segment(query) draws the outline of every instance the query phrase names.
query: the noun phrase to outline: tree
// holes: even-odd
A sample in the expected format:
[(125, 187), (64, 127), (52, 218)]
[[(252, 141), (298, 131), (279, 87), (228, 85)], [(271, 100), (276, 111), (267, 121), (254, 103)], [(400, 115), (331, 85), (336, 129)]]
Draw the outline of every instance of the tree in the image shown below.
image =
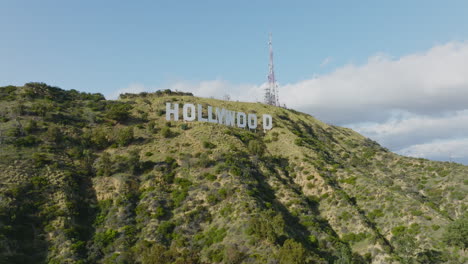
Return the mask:
[(58, 143), (60, 142), (62, 138), (62, 134), (60, 130), (57, 126), (53, 125), (50, 125), (48, 128), (46, 135), (48, 141)]
[(280, 248), (279, 253), (278, 259), (280, 264), (296, 264), (294, 263), (300, 264), (305, 263), (306, 257), (306, 253), (304, 248), (301, 243), (295, 241), (295, 240), (291, 239), (287, 239), (284, 243), (282, 247)]
[(28, 122), (24, 128), (26, 132), (30, 134), (31, 133), (35, 132), (37, 129), (38, 128), (37, 123), (35, 120), (32, 119), (28, 121)]
[(110, 143), (108, 139), (108, 132), (103, 128), (97, 128), (87, 132), (84, 136), (84, 138), (89, 138), (90, 143), (92, 143), (92, 146), (98, 149), (105, 149)]
[(129, 167), (132, 173), (135, 174), (139, 172), (140, 168), (140, 151), (138, 150), (132, 150), (129, 152), (128, 163)]
[(132, 108), (132, 106), (124, 103), (114, 103), (116, 104), (111, 104), (107, 106), (107, 111), (106, 116), (107, 118), (115, 120), (121, 122), (128, 120), (130, 116), (130, 111)]

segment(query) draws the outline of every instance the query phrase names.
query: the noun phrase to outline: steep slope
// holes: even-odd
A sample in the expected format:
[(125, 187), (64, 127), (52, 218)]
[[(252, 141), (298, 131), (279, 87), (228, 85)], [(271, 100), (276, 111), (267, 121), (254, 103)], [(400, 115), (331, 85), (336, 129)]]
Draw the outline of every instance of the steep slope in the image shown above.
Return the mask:
[[(459, 221), (466, 221), (468, 167), (453, 163), (439, 162), (403, 157), (392, 153), (370, 140), (348, 129), (325, 124), (308, 115), (291, 110), (259, 104), (224, 101), (194, 97), (189, 94), (166, 91), (136, 95), (126, 94), (116, 101), (105, 100), (102, 95), (68, 91), (38, 83), (29, 83), (22, 87), (0, 87), (0, 170), (0, 262), (9, 263), (383, 263), (463, 263), (466, 259), (466, 239), (448, 239)], [(272, 114), (275, 127), (269, 131), (254, 131), (204, 122), (165, 122), (165, 102), (194, 103), (258, 114)]]

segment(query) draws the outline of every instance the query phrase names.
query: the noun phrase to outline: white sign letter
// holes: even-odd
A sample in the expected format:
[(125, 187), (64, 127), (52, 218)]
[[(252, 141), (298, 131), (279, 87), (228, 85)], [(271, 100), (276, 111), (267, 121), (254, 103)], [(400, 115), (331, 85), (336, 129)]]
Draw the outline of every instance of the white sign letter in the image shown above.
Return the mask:
[(171, 120), (171, 114), (175, 115), (174, 116), (174, 120), (177, 121), (179, 120), (179, 106), (176, 102), (174, 105), (174, 109), (171, 109), (171, 103), (167, 102), (166, 105), (166, 120), (169, 121)]
[(257, 127), (257, 118), (256, 114), (248, 114), (248, 125), (249, 129), (256, 129)]
[[(184, 103), (183, 110), (183, 117), (184, 121), (194, 121), (196, 117), (195, 106), (193, 104), (189, 103), (185, 104)], [(190, 117), (188, 114), (188, 109), (190, 109)]]
[(273, 125), (272, 120), (272, 116), (267, 114), (264, 114), (263, 117), (263, 128), (264, 130), (268, 130), (272, 129)]
[(215, 119), (213, 119), (213, 117), (212, 106), (208, 106), (207, 109), (208, 107), (208, 122), (214, 123), (218, 123), (219, 122)]
[[(219, 124), (225, 124), (226, 118), (226, 111), (223, 107), (220, 111), (219, 108), (215, 108), (216, 117)], [(224, 118), (224, 123), (223, 121)]]
[(203, 118), (202, 105), (200, 104), (198, 104), (198, 121), (205, 122), (207, 122), (207, 119), (205, 118)]
[(225, 121), (225, 125), (230, 126), (234, 126), (235, 124), (235, 114), (237, 114), (233, 111), (227, 110), (226, 112)]
[[(237, 115), (237, 127), (241, 128), (245, 128), (246, 126), (247, 121), (246, 118), (246, 114), (242, 112), (238, 112)], [(241, 118), (242, 116), (242, 120), (241, 122)]]

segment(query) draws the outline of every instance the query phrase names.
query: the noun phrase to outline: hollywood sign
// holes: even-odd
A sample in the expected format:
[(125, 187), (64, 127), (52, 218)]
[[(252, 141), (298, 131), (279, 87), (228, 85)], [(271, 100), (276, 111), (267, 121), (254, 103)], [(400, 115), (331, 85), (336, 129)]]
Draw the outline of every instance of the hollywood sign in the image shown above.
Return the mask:
[[(194, 121), (215, 123), (230, 126), (235, 126), (239, 128), (243, 128), (256, 129), (258, 125), (257, 115), (253, 113), (238, 112), (216, 107), (214, 112), (212, 106), (208, 105), (206, 111), (208, 116), (203, 116), (203, 106), (199, 103), (196, 108), (195, 105), (191, 103), (183, 104), (182, 111), (183, 121)], [(166, 102), (166, 120), (169, 121), (173, 120), (175, 121), (179, 121), (179, 104)], [(264, 130), (270, 130), (273, 126), (272, 116), (268, 114), (263, 114), (262, 119), (262, 125)]]

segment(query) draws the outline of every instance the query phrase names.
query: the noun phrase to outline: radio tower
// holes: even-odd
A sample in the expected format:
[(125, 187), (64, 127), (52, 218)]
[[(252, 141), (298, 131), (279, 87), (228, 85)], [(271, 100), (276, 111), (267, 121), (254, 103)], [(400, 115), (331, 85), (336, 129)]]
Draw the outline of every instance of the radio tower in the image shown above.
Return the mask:
[(278, 86), (276, 82), (274, 70), (273, 54), (272, 41), (272, 35), (270, 32), (269, 37), (269, 67), (268, 82), (268, 86), (265, 90), (265, 104), (277, 106), (280, 106), (279, 102), (278, 87)]

